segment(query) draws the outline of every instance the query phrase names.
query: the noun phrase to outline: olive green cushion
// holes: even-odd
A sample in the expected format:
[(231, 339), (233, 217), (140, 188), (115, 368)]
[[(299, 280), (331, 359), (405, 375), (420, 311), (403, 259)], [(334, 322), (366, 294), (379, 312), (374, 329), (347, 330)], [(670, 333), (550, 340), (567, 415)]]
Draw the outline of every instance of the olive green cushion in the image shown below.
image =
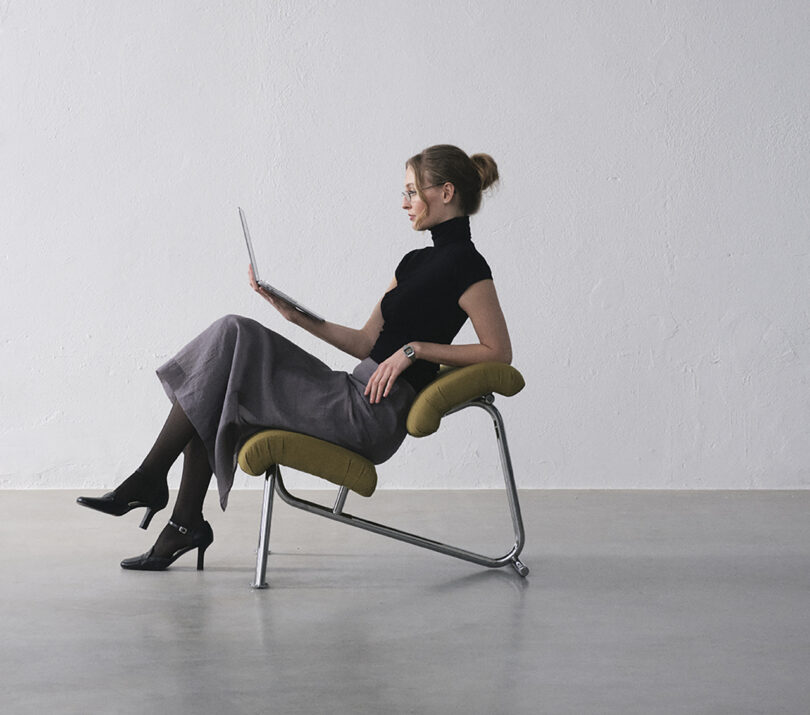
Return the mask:
[(340, 486), (345, 486), (363, 496), (370, 496), (376, 488), (377, 476), (375, 466), (362, 456), (340, 446), (303, 434), (282, 430), (265, 430), (249, 438), (239, 451), (238, 462), (241, 469), (248, 474), (256, 476), (263, 475), (274, 464), (281, 465), (318, 476)]
[(407, 421), (407, 430), (411, 436), (420, 437), (432, 434), (438, 430), (442, 417), (450, 410), (472, 399), (491, 393), (496, 393), (506, 396), (512, 396), (524, 388), (525, 382), (520, 372), (509, 364), (494, 362), (486, 362), (459, 368), (444, 367), (436, 379), (420, 391), (411, 407)]

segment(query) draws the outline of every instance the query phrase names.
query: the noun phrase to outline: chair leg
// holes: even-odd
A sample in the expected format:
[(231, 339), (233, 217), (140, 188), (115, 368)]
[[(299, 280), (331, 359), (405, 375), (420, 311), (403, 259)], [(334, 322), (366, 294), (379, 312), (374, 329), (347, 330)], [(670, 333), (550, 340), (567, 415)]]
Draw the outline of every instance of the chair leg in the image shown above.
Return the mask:
[(529, 569), (518, 558), (525, 543), (525, 533), (516, 485), (502, 416), (490, 399), (484, 398), (473, 403), (487, 411), (493, 420), (510, 511), (512, 518), (515, 536), (516, 540), (511, 561), (512, 565), (520, 576), (525, 578), (529, 573)]
[(280, 475), (278, 466), (273, 464), (265, 476), (265, 482), (263, 500), (262, 515), (257, 553), (257, 560), (254, 581), (252, 585), (253, 589), (265, 589), (269, 587), (266, 581), (266, 570), (268, 555), (270, 530), (276, 479)]
[(338, 514), (342, 513), (348, 493), (348, 488), (344, 486), (341, 486), (337, 495), (335, 503), (332, 510), (334, 514)]

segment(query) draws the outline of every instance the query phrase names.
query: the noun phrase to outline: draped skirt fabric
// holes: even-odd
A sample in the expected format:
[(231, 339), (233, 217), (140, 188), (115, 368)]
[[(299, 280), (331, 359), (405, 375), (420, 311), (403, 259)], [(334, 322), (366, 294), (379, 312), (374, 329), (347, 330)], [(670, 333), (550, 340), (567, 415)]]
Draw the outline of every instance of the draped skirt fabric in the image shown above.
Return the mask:
[(407, 413), (416, 393), (405, 380), (398, 380), (390, 394), (379, 403), (372, 405), (363, 393), (368, 379), (378, 364), (369, 358), (359, 363), (352, 373), (334, 370), (287, 339), (249, 318), (229, 314), (216, 321), (156, 371), (170, 400), (179, 402), (206, 447), (209, 461), (217, 480), (221, 506), (225, 509), (236, 469), (238, 448), (250, 436), (264, 429), (275, 428), (304, 433), (348, 448), (379, 464), (391, 457), (405, 438)]

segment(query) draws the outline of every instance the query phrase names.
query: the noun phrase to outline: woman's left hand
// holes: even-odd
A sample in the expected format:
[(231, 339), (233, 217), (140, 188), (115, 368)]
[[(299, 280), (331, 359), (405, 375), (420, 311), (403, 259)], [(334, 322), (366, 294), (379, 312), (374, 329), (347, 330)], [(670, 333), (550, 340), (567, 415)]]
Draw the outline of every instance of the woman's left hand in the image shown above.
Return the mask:
[(413, 363), (400, 348), (380, 364), (370, 378), (366, 386), (364, 394), (368, 396), (371, 404), (378, 403), (389, 394), (398, 376)]

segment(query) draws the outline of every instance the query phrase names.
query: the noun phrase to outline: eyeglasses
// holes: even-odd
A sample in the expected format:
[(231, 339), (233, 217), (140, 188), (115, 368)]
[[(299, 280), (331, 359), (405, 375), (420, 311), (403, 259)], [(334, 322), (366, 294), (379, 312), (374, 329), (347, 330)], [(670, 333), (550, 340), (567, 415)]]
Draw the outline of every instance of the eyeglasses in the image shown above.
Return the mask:
[[(409, 204), (411, 204), (413, 197), (419, 193), (415, 190), (407, 190), (401, 193), (402, 199)], [(433, 188), (438, 186), (442, 186), (444, 184), (436, 184), (423, 187), (422, 186), (422, 190)]]

